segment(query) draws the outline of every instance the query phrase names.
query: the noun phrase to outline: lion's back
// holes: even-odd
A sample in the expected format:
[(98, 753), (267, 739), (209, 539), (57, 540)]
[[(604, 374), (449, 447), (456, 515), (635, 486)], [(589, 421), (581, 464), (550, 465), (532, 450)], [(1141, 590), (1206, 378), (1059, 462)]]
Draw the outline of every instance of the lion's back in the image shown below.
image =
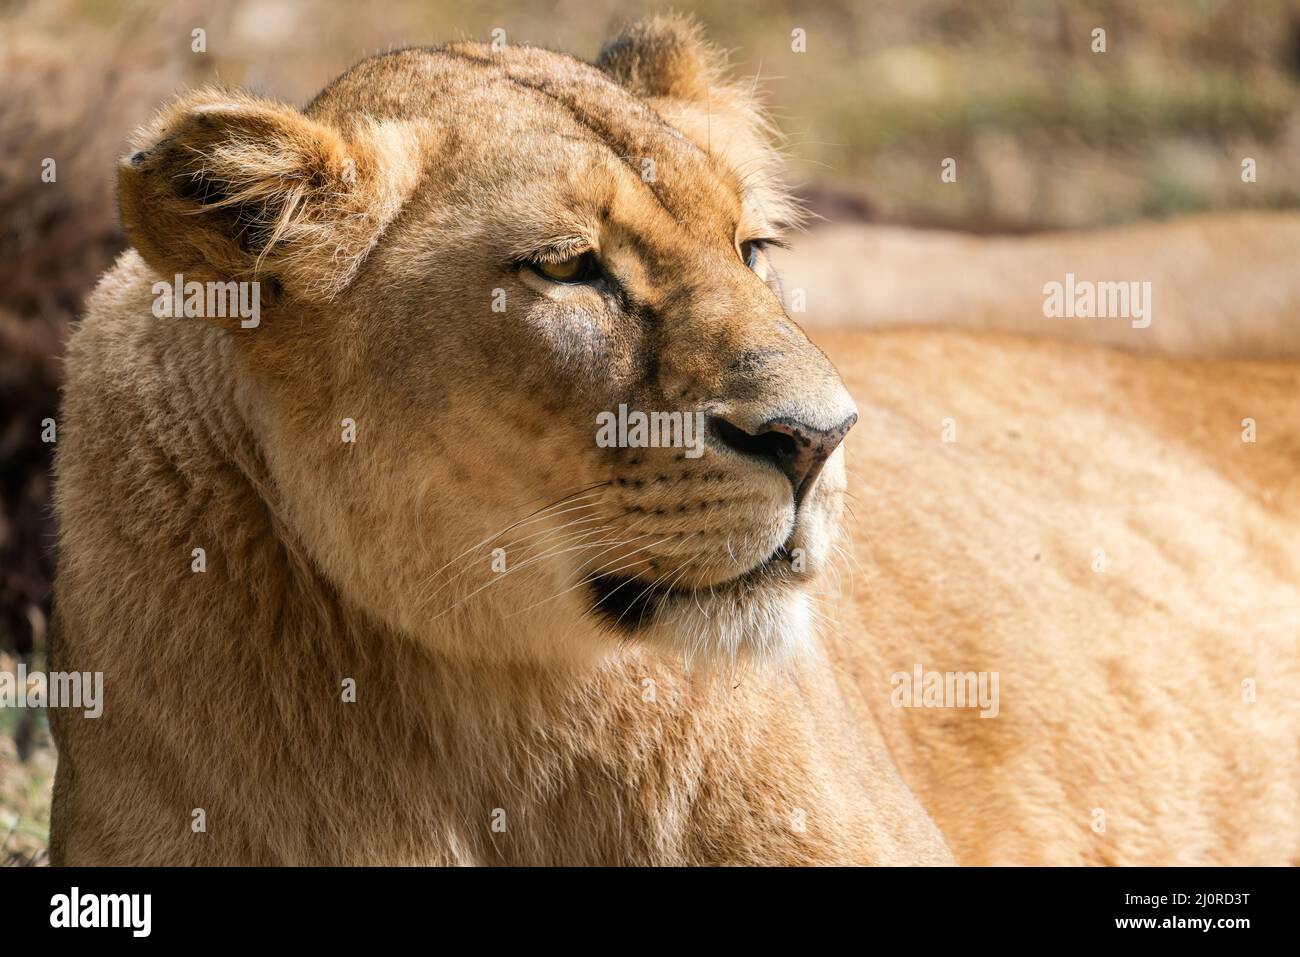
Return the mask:
[[(1043, 862), (1046, 847), (1053, 863), (1289, 863), (1300, 854), (1295, 808), (1300, 804), (1300, 707), (1292, 691), (1300, 677), (1300, 485), (1293, 474), (1300, 441), (1300, 372), (1294, 365), (1177, 363), (1054, 344), (938, 333), (827, 337), (826, 343), (864, 413), (847, 451), (858, 571), (848, 635), (867, 697), (912, 784), (964, 862)], [(920, 672), (997, 674), (997, 715), (982, 719), (974, 708), (947, 708), (893, 706), (891, 676)]]

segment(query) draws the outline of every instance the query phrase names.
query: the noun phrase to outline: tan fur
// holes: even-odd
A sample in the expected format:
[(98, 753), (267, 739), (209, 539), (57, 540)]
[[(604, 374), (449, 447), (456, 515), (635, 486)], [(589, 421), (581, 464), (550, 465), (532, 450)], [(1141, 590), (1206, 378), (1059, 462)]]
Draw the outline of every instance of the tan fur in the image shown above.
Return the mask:
[[(1295, 474), (1300, 438), (1300, 370), (1294, 364), (1169, 361), (1046, 342), (918, 331), (820, 336), (859, 403), (864, 418), (847, 440), (857, 575), (843, 587), (852, 596), (836, 624), (852, 667), (900, 769), (963, 864), (1296, 864), (1300, 859), (1300, 699), (1291, 691), (1300, 675), (1300, 485)], [(918, 662), (928, 670), (1000, 672), (1001, 709), (997, 718), (981, 719), (972, 711), (892, 708), (888, 680)], [(1242, 443), (1242, 419), (1258, 421), (1258, 443)], [(956, 442), (941, 442), (944, 419), (955, 419)], [(1104, 811), (1105, 833), (1092, 830), (1095, 810)], [(1257, 688), (1253, 703), (1242, 696), (1247, 679)], [(1104, 571), (1094, 570), (1096, 549), (1104, 551)]]
[[(696, 460), (674, 449), (596, 449), (593, 414), (617, 406), (705, 410), (751, 430), (779, 415), (831, 429), (855, 408), (829, 361), (785, 316), (762, 258), (751, 273), (737, 244), (774, 233), (790, 215), (758, 113), (737, 88), (717, 88), (717, 61), (690, 24), (670, 18), (631, 28), (599, 60), (609, 73), (547, 51), (461, 46), (368, 59), (330, 86), (302, 114), (235, 94), (203, 92), (171, 106), (121, 169), (123, 216), (135, 245), (102, 281), (72, 342), (58, 457), (61, 545), (53, 667), (105, 672), (104, 717), (54, 713), (60, 755), (51, 843), (56, 863), (944, 863), (956, 861), (1278, 862), (1296, 855), (1296, 627), (1295, 369), (1215, 366), (1217, 404), (1199, 391), (1207, 370), (1075, 349), (913, 334), (828, 340), (864, 417), (850, 439), (853, 555), (835, 559), (846, 475), (839, 451), (796, 512), (785, 475), (713, 444)], [(260, 327), (151, 316), (152, 282), (179, 272), (262, 280), (273, 290)], [(944, 670), (1002, 669), (1001, 716), (890, 708), (889, 674), (919, 662)], [(623, 292), (552, 286), (514, 262), (539, 245), (595, 248)], [(615, 568), (636, 588), (665, 584), (639, 628), (594, 614), (590, 577)], [(1240, 449), (1233, 417), (1258, 416), (1261, 442)], [(1114, 554), (1115, 572), (1095, 577), (1086, 567), (1094, 546)], [(783, 543), (807, 560), (751, 571)], [(960, 421), (957, 445), (937, 440), (944, 416)], [(1088, 830), (1094, 807), (1110, 809), (1106, 835)], [(1253, 706), (1237, 693), (1246, 676), (1260, 683)], [(356, 420), (357, 442), (339, 441), (343, 418)], [(190, 571), (193, 548), (207, 550), (207, 572)], [(511, 570), (491, 570), (499, 546)]]

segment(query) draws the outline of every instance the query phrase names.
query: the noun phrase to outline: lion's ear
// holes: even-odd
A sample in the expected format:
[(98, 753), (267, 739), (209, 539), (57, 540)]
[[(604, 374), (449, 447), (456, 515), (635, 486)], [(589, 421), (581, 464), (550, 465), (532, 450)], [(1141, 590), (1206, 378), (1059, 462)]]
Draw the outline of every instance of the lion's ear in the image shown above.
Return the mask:
[(674, 14), (651, 17), (631, 24), (606, 42), (598, 56), (596, 65), (632, 92), (646, 98), (669, 98), (690, 102), (701, 102), (706, 100), (721, 68), (722, 55), (703, 38), (699, 24), (692, 19)]
[(766, 118), (758, 99), (755, 82), (739, 84), (727, 78), (723, 55), (704, 39), (697, 21), (677, 15), (661, 15), (634, 23), (610, 39), (599, 54), (596, 65), (627, 90), (645, 99), (664, 119), (730, 168), (773, 229), (800, 222), (803, 215), (783, 183), (783, 161), (772, 145), (778, 134)]
[(365, 140), (346, 141), (339, 131), (310, 119), (292, 107), (228, 91), (204, 90), (181, 97), (135, 137), (136, 150), (119, 164), (119, 200), (123, 225), (129, 240), (154, 268), (169, 276), (175, 272), (204, 281), (275, 280), (291, 296), (327, 299), (345, 286), (404, 197), (385, 165), (384, 150)]

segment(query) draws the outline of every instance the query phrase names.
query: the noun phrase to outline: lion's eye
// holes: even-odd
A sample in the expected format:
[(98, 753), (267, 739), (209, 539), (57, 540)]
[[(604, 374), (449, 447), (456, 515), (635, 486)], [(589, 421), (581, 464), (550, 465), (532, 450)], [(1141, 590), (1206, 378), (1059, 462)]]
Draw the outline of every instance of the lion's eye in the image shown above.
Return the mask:
[(549, 280), (560, 283), (583, 283), (593, 280), (599, 273), (599, 268), (595, 257), (590, 251), (558, 262), (545, 262), (537, 261), (529, 264), (532, 269), (540, 275)]
[(752, 240), (741, 243), (740, 250), (741, 256), (748, 268), (756, 271), (760, 261), (760, 257), (764, 244), (762, 240)]

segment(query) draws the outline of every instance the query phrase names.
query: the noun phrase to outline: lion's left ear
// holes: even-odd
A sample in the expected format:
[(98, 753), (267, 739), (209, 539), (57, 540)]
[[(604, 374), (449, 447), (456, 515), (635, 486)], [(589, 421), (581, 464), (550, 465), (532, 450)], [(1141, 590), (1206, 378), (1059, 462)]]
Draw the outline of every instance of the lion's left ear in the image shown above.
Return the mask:
[(402, 133), (370, 126), (347, 133), (311, 119), (293, 107), (230, 91), (209, 89), (184, 95), (135, 136), (136, 150), (119, 164), (119, 204), (126, 236), (148, 262), (163, 275), (178, 273), (201, 280), (275, 280), (291, 297), (326, 300), (346, 286), (414, 185), (414, 165), (392, 154), (403, 152)]

